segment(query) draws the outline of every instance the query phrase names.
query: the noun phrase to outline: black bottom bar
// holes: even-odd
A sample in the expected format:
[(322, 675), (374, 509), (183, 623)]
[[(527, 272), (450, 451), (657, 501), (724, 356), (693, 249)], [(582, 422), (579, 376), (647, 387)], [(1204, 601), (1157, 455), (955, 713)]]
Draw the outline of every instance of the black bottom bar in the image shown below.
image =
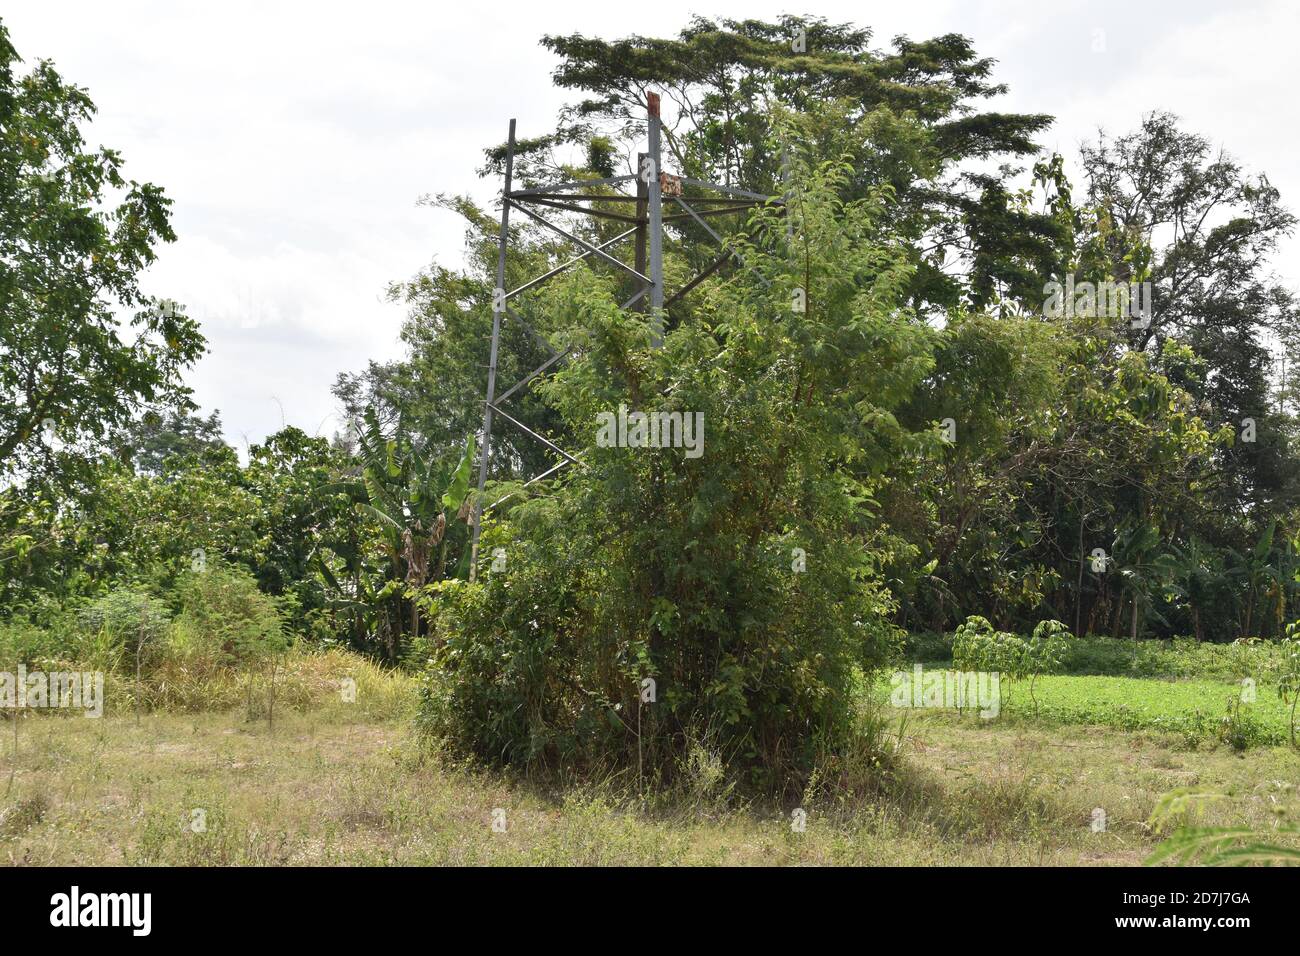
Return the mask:
[[(522, 940), (592, 939), (605, 926), (648, 942), (718, 935), (732, 944), (749, 936), (762, 941), (781, 925), (808, 940), (846, 931), (863, 942), (890, 939), (949, 951), (955, 942), (994, 946), (1020, 938), (1042, 943), (1118, 939), (1186, 941), (1195, 936), (1221, 945), (1260, 931), (1279, 937), (1294, 926), (1296, 873), (1277, 869), (918, 869), (549, 870), (351, 869), (13, 869), (0, 877), (0, 932), (10, 953), (27, 937), (114, 937), (127, 943), (200, 939), (206, 945), (255, 939), (363, 946), (405, 931), (436, 945), (437, 936), (486, 943), (516, 934)], [(70, 926), (74, 885), (80, 923), (116, 920), (119, 926)]]

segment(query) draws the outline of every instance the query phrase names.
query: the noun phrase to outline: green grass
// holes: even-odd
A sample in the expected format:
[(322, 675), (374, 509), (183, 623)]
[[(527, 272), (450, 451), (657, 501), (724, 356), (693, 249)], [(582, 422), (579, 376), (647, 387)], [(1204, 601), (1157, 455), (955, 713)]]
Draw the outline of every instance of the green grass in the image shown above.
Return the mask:
[(1256, 686), (1254, 703), (1240, 702), (1243, 690), (1240, 684), (1206, 680), (1169, 681), (1120, 677), (1045, 676), (1038, 679), (1034, 693), (1038, 700), (1037, 712), (1026, 685), (1014, 687), (1007, 710), (1012, 716), (1054, 723), (1102, 725), (1119, 729), (1175, 733), (1194, 743), (1222, 739), (1231, 743), (1234, 738), (1250, 745), (1281, 745), (1288, 741), (1289, 708), (1279, 699), (1273, 686)]
[[(1044, 726), (1087, 725), (1175, 734), (1191, 745), (1220, 741), (1239, 748), (1289, 743), (1289, 707), (1276, 694), (1282, 647), (1277, 642), (1207, 643), (1187, 639), (1134, 641), (1101, 637), (1069, 638), (1059, 674), (1039, 677), (1034, 687), (1035, 706), (1027, 680), (1002, 685), (1002, 722), (1032, 722)], [(906, 647), (911, 659), (925, 661), (926, 670), (951, 668), (951, 635), (910, 634)], [(1246, 677), (1255, 681), (1255, 701), (1238, 706)], [(882, 700), (888, 697), (878, 684), (874, 692)]]
[(1257, 686), (1255, 703), (1243, 703), (1232, 714), (1228, 704), (1240, 700), (1242, 685), (1208, 680), (1162, 680), (1097, 676), (1050, 675), (1038, 678), (1034, 688), (1035, 706), (1027, 680), (1002, 685), (1001, 714), (995, 721), (1044, 725), (1093, 725), (1125, 730), (1176, 734), (1190, 744), (1222, 741), (1231, 744), (1234, 740), (1246, 746), (1281, 745), (1288, 742), (1289, 709), (1277, 696), (1274, 686)]

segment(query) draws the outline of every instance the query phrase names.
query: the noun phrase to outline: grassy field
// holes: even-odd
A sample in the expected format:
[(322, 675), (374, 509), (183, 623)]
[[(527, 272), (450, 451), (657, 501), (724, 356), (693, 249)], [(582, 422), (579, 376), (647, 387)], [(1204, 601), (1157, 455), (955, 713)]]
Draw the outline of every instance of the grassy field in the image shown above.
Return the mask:
[[(1002, 686), (1000, 723), (1022, 725), (1091, 725), (1131, 731), (1152, 731), (1178, 735), (1189, 747), (1219, 741), (1244, 747), (1287, 744), (1289, 737), (1289, 707), (1278, 697), (1274, 685), (1256, 686), (1253, 702), (1242, 702), (1242, 685), (1214, 680), (1164, 680), (1106, 676), (1048, 675), (1037, 679), (1032, 696), (1028, 681)], [(883, 689), (878, 695), (882, 701), (888, 697)]]
[[(1161, 793), (1187, 786), (1223, 793), (1198, 818), (1204, 824), (1244, 824), (1266, 833), (1276, 821), (1300, 819), (1300, 754), (1285, 747), (1258, 745), (1237, 754), (1231, 747), (1190, 736), (1159, 718), (1201, 706), (1218, 715), (1225, 685), (1083, 677), (1040, 680), (1038, 722), (1023, 688), (1015, 689), (1008, 712), (996, 722), (939, 711), (910, 711), (899, 767), (853, 793), (815, 788), (803, 798), (807, 830), (794, 832), (789, 807), (744, 806), (708, 788), (649, 808), (614, 796), (612, 787), (575, 786), (558, 793), (505, 777), (451, 766), (419, 745), (410, 728), (414, 681), (367, 671), (354, 704), (329, 694), (285, 708), (272, 729), (237, 710), (198, 713), (110, 714), (97, 720), (74, 716), (39, 716), (22, 720), (13, 788), (0, 801), (0, 861), (12, 864), (1139, 864), (1160, 839), (1145, 823)], [(1090, 827), (1097, 807), (1107, 815), (1103, 833)]]

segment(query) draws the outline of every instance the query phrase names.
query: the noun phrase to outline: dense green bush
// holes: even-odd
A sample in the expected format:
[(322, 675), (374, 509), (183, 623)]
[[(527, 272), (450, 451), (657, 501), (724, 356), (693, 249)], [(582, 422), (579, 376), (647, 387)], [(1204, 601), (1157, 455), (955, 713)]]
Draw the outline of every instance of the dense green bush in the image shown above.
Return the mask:
[(177, 589), (181, 611), (172, 633), (174, 653), (215, 657), (223, 663), (235, 663), (258, 659), (268, 648), (278, 648), (285, 639), (282, 615), (275, 599), (260, 591), (253, 576), (240, 567), (210, 563), (206, 569), (189, 573), (180, 580)]
[(1072, 674), (1169, 678), (1215, 678), (1233, 681), (1248, 677), (1258, 680), (1270, 680), (1277, 672), (1281, 659), (1279, 643), (1274, 641), (1235, 642), (1226, 644), (1200, 642), (1190, 638), (1177, 638), (1170, 640), (1129, 640), (1095, 636), (1071, 640), (1063, 656), (1063, 672)]
[(171, 614), (166, 604), (143, 591), (128, 587), (119, 587), (92, 602), (80, 612), (79, 621), (85, 638), (81, 652), (111, 670), (118, 666), (122, 659), (134, 661), (138, 652), (142, 662), (157, 658), (168, 635)]
[(171, 612), (166, 604), (140, 589), (122, 586), (79, 607), (70, 606), (49, 614), (41, 624), (16, 621), (0, 624), (0, 670), (20, 662), (33, 669), (54, 670), (75, 666), (110, 671), (123, 667), (129, 659), (132, 669), (137, 645), (144, 648), (143, 661), (148, 662), (162, 653), (170, 631)]
[[(645, 317), (619, 311), (609, 290), (579, 275), (556, 291), (555, 308), (573, 316), (576, 360), (540, 387), (580, 448), (582, 465), (569, 470), (554, 497), (521, 503), (484, 532), (484, 556), (500, 548), (506, 565), (478, 583), (436, 587), (431, 609), (440, 630), (424, 711), (426, 724), (459, 750), (496, 763), (581, 769), (602, 765), (668, 780), (703, 746), (744, 783), (776, 790), (800, 786), (822, 756), (848, 748), (854, 730), (856, 674), (884, 663), (897, 651), (891, 606), (863, 531), (870, 518), (870, 488), (842, 465), (855, 452), (850, 433), (902, 440), (888, 411), (927, 369), (927, 329), (897, 304), (909, 267), (878, 234), (879, 199), (841, 205), (835, 190), (851, 172), (846, 164), (804, 171), (800, 224), (820, 251), (815, 264), (795, 266), (784, 249), (785, 220), (758, 223), (745, 260), (764, 279), (708, 292), (698, 315), (668, 332), (661, 348), (652, 347)], [(628, 411), (703, 416), (700, 456), (683, 447), (621, 447), (598, 442), (600, 416)], [(789, 322), (792, 286), (806, 290), (807, 311)]]
[(67, 659), (68, 645), (56, 631), (21, 622), (0, 623), (0, 671), (15, 671), (19, 663), (31, 669), (51, 669), (50, 665)]
[[(797, 577), (771, 561), (754, 569), (751, 581), (736, 573), (730, 578), (731, 602), (715, 615), (706, 603), (719, 597), (707, 590), (694, 600), (651, 597), (639, 607), (619, 568), (633, 562), (621, 545), (573, 534), (580, 515), (556, 514), (528, 526), (497, 525), (484, 540), (493, 545), (509, 540), (509, 570), (475, 584), (451, 581), (434, 587), (438, 632), (422, 710), (423, 725), (463, 752), (494, 763), (559, 768), (579, 772), (601, 766), (640, 766), (664, 779), (676, 776), (703, 746), (722, 757), (731, 770), (753, 769), (751, 782), (774, 783), (787, 772), (797, 778), (810, 769), (819, 754), (846, 744), (855, 709), (854, 672), (883, 663), (893, 652), (894, 633), (884, 621), (885, 601), (847, 573), (812, 571)], [(653, 702), (642, 695), (647, 677), (655, 682)]]

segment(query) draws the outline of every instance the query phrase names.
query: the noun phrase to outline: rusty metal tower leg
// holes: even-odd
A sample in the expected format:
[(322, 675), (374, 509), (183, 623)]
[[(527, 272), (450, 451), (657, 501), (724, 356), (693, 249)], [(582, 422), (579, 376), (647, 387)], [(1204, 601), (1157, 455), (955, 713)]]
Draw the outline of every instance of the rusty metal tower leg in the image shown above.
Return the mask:
[[(634, 243), (634, 267), (636, 271), (643, 274), (647, 273), (647, 242), (648, 236), (647, 221), (649, 192), (647, 179), (643, 177), (642, 171), (647, 169), (649, 153), (639, 152), (637, 159), (637, 167), (635, 217), (637, 221)], [(646, 298), (644, 294), (633, 306), (634, 310), (640, 313), (645, 313), (647, 306)], [(642, 284), (638, 290), (648, 295), (649, 289)]]
[(473, 524), (469, 574), (469, 581), (475, 581), (483, 511), (483, 499), (490, 453), (490, 445), (501, 320), (505, 307), (505, 272), (512, 179), (516, 121), (511, 118), (509, 126), (502, 204), (496, 283), (493, 295), (493, 313), (491, 341), (477, 489), (473, 510)]
[(661, 159), (661, 140), (660, 96), (651, 92), (647, 96), (649, 155), (652, 173), (648, 186), (649, 274), (651, 282), (650, 299), (653, 344), (657, 347), (663, 344), (663, 317), (664, 295), (662, 249), (663, 227), (661, 185), (662, 168)]

